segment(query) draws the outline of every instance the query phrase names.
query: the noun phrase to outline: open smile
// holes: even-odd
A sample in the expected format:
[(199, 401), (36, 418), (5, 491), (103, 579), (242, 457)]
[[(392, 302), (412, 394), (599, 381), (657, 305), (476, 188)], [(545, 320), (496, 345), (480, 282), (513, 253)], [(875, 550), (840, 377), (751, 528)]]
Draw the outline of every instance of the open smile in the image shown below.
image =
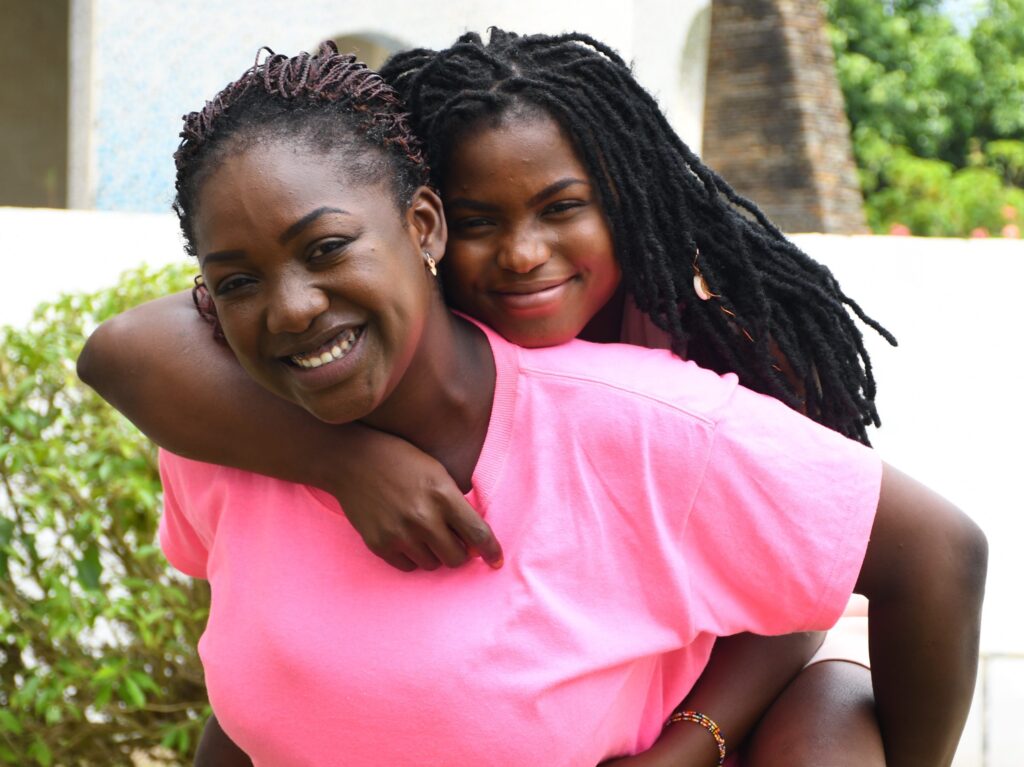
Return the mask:
[(332, 364), (344, 358), (356, 344), (363, 331), (363, 327), (348, 328), (318, 347), (308, 352), (291, 355), (285, 358), (292, 364), (303, 369), (313, 369)]

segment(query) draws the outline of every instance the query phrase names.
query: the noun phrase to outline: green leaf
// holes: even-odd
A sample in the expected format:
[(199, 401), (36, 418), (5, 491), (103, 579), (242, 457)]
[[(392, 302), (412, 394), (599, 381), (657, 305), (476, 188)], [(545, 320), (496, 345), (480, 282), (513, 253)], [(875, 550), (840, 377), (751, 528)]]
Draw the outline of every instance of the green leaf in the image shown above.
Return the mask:
[(4, 708), (0, 708), (0, 732), (10, 732), (17, 735), (22, 733), (23, 729), (21, 724), (15, 716), (11, 712)]
[(52, 752), (45, 742), (38, 738), (30, 744), (27, 751), (27, 755), (35, 760), (42, 767), (51, 767), (53, 759)]
[(76, 568), (78, 581), (87, 589), (94, 590), (99, 590), (102, 567), (99, 558), (99, 551), (95, 544), (91, 544), (85, 551), (82, 558), (76, 562)]
[(138, 684), (130, 677), (126, 677), (121, 685), (120, 692), (123, 701), (137, 708), (141, 708), (145, 706), (146, 698), (144, 693)]
[(144, 672), (138, 671), (131, 671), (128, 677), (133, 680), (141, 690), (159, 694), (160, 690), (158, 686), (150, 676)]

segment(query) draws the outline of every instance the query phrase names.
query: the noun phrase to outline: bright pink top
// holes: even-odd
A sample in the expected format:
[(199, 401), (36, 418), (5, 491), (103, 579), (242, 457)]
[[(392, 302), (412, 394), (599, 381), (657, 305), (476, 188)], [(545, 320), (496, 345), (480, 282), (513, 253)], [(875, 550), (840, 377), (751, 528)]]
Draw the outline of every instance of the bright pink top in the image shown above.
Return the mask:
[(772, 634), (831, 627), (842, 611), (859, 572), (878, 499), (881, 463), (873, 452), (738, 384), (660, 351), (576, 342), (550, 349), (522, 350), (489, 333), (498, 376), (489, 429), (468, 498), (493, 527), (505, 549), (505, 567), (495, 573), (477, 560), (458, 570), (400, 573), (371, 554), (328, 495), (308, 487), (161, 454), (166, 506), (159, 537), (170, 562), (187, 574), (211, 580), (210, 622), (199, 644), (211, 700), (222, 727), (260, 765), (501, 765), (505, 767), (593, 766), (609, 756), (643, 751), (656, 740), (664, 720), (702, 672), (715, 636), (744, 631)]

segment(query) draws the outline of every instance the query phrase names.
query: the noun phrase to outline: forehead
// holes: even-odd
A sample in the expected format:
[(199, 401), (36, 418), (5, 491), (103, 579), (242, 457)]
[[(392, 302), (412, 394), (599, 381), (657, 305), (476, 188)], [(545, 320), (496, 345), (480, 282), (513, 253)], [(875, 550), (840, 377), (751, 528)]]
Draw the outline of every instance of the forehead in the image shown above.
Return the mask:
[(209, 239), (224, 231), (232, 231), (255, 220), (271, 225), (288, 225), (298, 215), (326, 206), (342, 209), (357, 215), (366, 215), (382, 211), (398, 213), (394, 197), (386, 183), (367, 181), (346, 167), (346, 153), (319, 150), (302, 144), (279, 141), (258, 141), (249, 143), (235, 152), (228, 153), (209, 171), (198, 189), (195, 232), (198, 240)]
[(585, 178), (589, 176), (568, 134), (554, 118), (543, 112), (531, 111), (504, 116), (500, 121), (483, 121), (464, 133), (449, 153), (444, 182), (447, 187), (452, 183), (470, 183), (487, 179), (513, 179), (524, 174), (566, 175), (571, 174)]

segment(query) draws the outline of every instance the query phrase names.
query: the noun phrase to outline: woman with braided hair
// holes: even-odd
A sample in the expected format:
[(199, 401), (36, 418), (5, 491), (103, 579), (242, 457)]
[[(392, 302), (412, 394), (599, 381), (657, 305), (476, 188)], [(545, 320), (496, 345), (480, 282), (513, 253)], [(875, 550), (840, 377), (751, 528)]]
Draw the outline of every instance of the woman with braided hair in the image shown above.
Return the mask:
[[(418, 162), (413, 139), (375, 122), (360, 133), (372, 141), (383, 138), (388, 149), (385, 159), (378, 152), (359, 152), (357, 163), (352, 152), (340, 151), (359, 144), (359, 137), (344, 131), (350, 124), (338, 122), (338, 115), (327, 109), (317, 113), (317, 107), (322, 100), (330, 102), (330, 93), (352, 79), (350, 71), (335, 60), (343, 57), (330, 56), (327, 53), (317, 59), (301, 56), (287, 61), (275, 56), (256, 68), (248, 79), (245, 79), (216, 98), (208, 109), (187, 124), (185, 138), (179, 153), (178, 206), (186, 239), (194, 247), (205, 239), (233, 245), (227, 248), (210, 248), (205, 254), (202, 249), (198, 251), (204, 263), (204, 272), (213, 292), (213, 301), (224, 322), (227, 339), (243, 367), (266, 387), (324, 420), (347, 421), (352, 397), (335, 399), (336, 411), (319, 411), (318, 396), (307, 397), (305, 389), (292, 387), (288, 377), (330, 378), (352, 351), (366, 345), (360, 330), (343, 332), (351, 334), (342, 339), (327, 339), (333, 343), (315, 344), (315, 349), (303, 347), (321, 339), (323, 322), (318, 320), (335, 302), (319, 306), (321, 289), (297, 296), (285, 290), (292, 279), (290, 274), (303, 272), (298, 266), (246, 264), (240, 269), (239, 265), (252, 257), (247, 252), (265, 247), (264, 241), (246, 239), (256, 237), (251, 231), (260, 227), (256, 226), (264, 217), (272, 218), (278, 205), (287, 206), (310, 187), (311, 193), (319, 194), (313, 180), (330, 189), (330, 181), (315, 173), (316, 168), (335, 169), (342, 177), (356, 181), (356, 186), (381, 177), (385, 171), (394, 171), (389, 165), (411, 164), (422, 170), (422, 162)], [(306, 417), (304, 420), (297, 410), (259, 391), (231, 359), (230, 352), (209, 345), (207, 350), (196, 333), (196, 325), (179, 312), (181, 303), (175, 298), (137, 310), (105, 327), (93, 339), (82, 360), (83, 375), (130, 417), (176, 451), (207, 460), (238, 465), (330, 488), (336, 496), (359, 493), (362, 486), (360, 479), (374, 479), (374, 472), (380, 473), (380, 467), (413, 460), (409, 455), (418, 452), (397, 436), (406, 436), (411, 443), (434, 446), (432, 450), (426, 450), (433, 460), (461, 479), (453, 494), (462, 502), (461, 512), (468, 506), (458, 487), (469, 486), (466, 465), (472, 468), (472, 461), (480, 457), (478, 438), (475, 443), (471, 435), (480, 428), (479, 420), (461, 418), (454, 425), (439, 417), (445, 413), (443, 408), (435, 415), (430, 408), (423, 409), (431, 397), (422, 401), (414, 388), (411, 394), (408, 387), (398, 387), (406, 393), (402, 401), (420, 406), (402, 411), (410, 422), (386, 424), (372, 417), (360, 417), (361, 425), (340, 429), (326, 426)], [(531, 339), (521, 338), (530, 345), (545, 345), (545, 341), (555, 344), (583, 332), (599, 340), (610, 340), (607, 335), (602, 337), (599, 326), (612, 327), (607, 314), (611, 319), (621, 319), (612, 309), (627, 301), (618, 285), (618, 264), (623, 263), (621, 279), (639, 307), (645, 304), (640, 292), (631, 283), (628, 269), (623, 261), (614, 228), (607, 226), (616, 219), (605, 212), (610, 204), (602, 198), (600, 173), (581, 166), (575, 147), (563, 136), (562, 155), (566, 155), (576, 164), (567, 174), (560, 173), (556, 181), (539, 189), (533, 206), (540, 206), (536, 216), (538, 220), (527, 226), (520, 218), (496, 223), (486, 216), (499, 218), (515, 205), (507, 205), (505, 200), (477, 200), (474, 191), (476, 189), (472, 175), (460, 166), (457, 152), (450, 147), (444, 162), (453, 179), (442, 180), (439, 186), (453, 197), (457, 232), (444, 260), (447, 263), (446, 278), (451, 286), (450, 293), (464, 302), (466, 309), (473, 309), (472, 292), (488, 280), (486, 264), (480, 264), (478, 246), (493, 236), (488, 232), (503, 226), (525, 232), (526, 230), (543, 231), (547, 225), (558, 229), (557, 245), (570, 246), (564, 254), (549, 246), (545, 246), (559, 258), (550, 258), (543, 263), (571, 263), (570, 270), (559, 275), (560, 280), (507, 280), (505, 284), (493, 286), (499, 289), (493, 304), (505, 308), (509, 321), (505, 329), (514, 336), (516, 327), (527, 328), (539, 321), (545, 326)], [(407, 569), (418, 565), (434, 568), (438, 563), (461, 565), (466, 560), (467, 548), (477, 549), (493, 565), (500, 565), (501, 551), (480, 518), (471, 515), (442, 517), (444, 519), (459, 519), (458, 524), (444, 521), (455, 528), (448, 537), (433, 534), (428, 525), (420, 520), (414, 527), (416, 534), (397, 554), (389, 554), (392, 563)], [(176, 550), (173, 541), (180, 539), (197, 545), (197, 551), (204, 553), (212, 540), (215, 549), (208, 552), (211, 559), (191, 558), (196, 551), (182, 552), (179, 541), (176, 562), (181, 568), (195, 574), (209, 574), (212, 583), (215, 581), (213, 568), (227, 549), (216, 549), (220, 529), (189, 529), (188, 513), (170, 513), (164, 521), (171, 551)], [(723, 285), (705, 262), (710, 256), (702, 252), (699, 261), (689, 261), (691, 290), (719, 299), (732, 314), (726, 314), (733, 324), (725, 326), (734, 339), (725, 336), (719, 343), (727, 344), (739, 337), (754, 350), (766, 345), (758, 342), (759, 332), (765, 329), (730, 306)], [(494, 253), (492, 261), (507, 260), (504, 271), (527, 275), (538, 268), (538, 263), (530, 266), (529, 253), (536, 255), (538, 242), (524, 238), (525, 250), (517, 240), (515, 247), (509, 247), (510, 254)], [(188, 489), (188, 495), (202, 494), (197, 485), (217, 487), (220, 481), (201, 482), (189, 478), (192, 472), (206, 471), (176, 460), (164, 459), (176, 469), (169, 476), (168, 497), (171, 499), (178, 484)], [(257, 172), (226, 176), (223, 168), (231, 165), (235, 157), (247, 158), (265, 144), (276, 147), (270, 155), (275, 161), (269, 168), (260, 166)], [(407, 207), (409, 199), (422, 201), (432, 198), (417, 187), (415, 174), (398, 174), (398, 180), (393, 182), (403, 210), (422, 212), (431, 206)], [(888, 734), (894, 734), (890, 745), (896, 755), (912, 753), (923, 730), (916, 724), (908, 728), (909, 736), (890, 727)], [(501, 118), (514, 116), (517, 120), (531, 114), (543, 130), (545, 126), (537, 104), (519, 103), (513, 112), (481, 116), (484, 120), (495, 120), (495, 128), (500, 133), (504, 125)], [(472, 358), (455, 356), (447, 373), (461, 382), (476, 381), (476, 377), (483, 374)], [(432, 270), (443, 252), (443, 216), (436, 215), (436, 220), (430, 227), (433, 255), (423, 255)], [(957, 677), (957, 693), (946, 708), (945, 722), (953, 711), (953, 720), (962, 715), (961, 706), (963, 679), (956, 676), (961, 674), (962, 663), (949, 670), (948, 678)], [(184, 377), (187, 407), (183, 410), (201, 423), (191, 425), (191, 431), (172, 422), (180, 419), (181, 411), (175, 412), (173, 399), (181, 400), (179, 388)], [(954, 740), (958, 729), (955, 722), (952, 730), (940, 730), (944, 738), (935, 738), (933, 731), (923, 753), (946, 753), (950, 731)], [(265, 324), (267, 339), (262, 354), (270, 354), (288, 369), (287, 374), (260, 359), (261, 335), (252, 332), (255, 323)], [(303, 215), (276, 236), (282, 247), (294, 237), (299, 237), (308, 223)], [(315, 272), (327, 268), (322, 263), (331, 261), (315, 247), (308, 256), (303, 252), (305, 271)], [(479, 280), (470, 273), (463, 286), (451, 267), (461, 258), (460, 252), (471, 265), (476, 260), (476, 273)], [(308, 212), (315, 215), (309, 221), (331, 215), (350, 215), (347, 205), (319, 205)], [(636, 476), (629, 465), (608, 469), (598, 475), (611, 482), (608, 486), (612, 489), (623, 480), (614, 475)], [(365, 240), (360, 227), (347, 235), (331, 238), (335, 251), (347, 249), (349, 241)], [(612, 179), (605, 192), (617, 202), (630, 194), (628, 186)], [(513, 536), (515, 548), (510, 547), (510, 565), (494, 574), (496, 578), (513, 569), (513, 574), (518, 572), (519, 541)], [(650, 742), (650, 730), (623, 752), (594, 745), (598, 753), (607, 756), (632, 750)], [(375, 388), (370, 386), (345, 389), (355, 400), (381, 403), (372, 396), (369, 400), (361, 395), (370, 396)], [(585, 345), (570, 344), (559, 355), (572, 355), (572, 349), (584, 348), (587, 354), (608, 359), (613, 355)], [(287, 348), (281, 342), (271, 343), (273, 336), (301, 335), (305, 337), (301, 349), (294, 345)], [(616, 358), (611, 367), (642, 368), (639, 355)], [(560, 321), (570, 308), (575, 312), (569, 324), (582, 322), (582, 325), (561, 339), (558, 334), (567, 332)], [(767, 347), (771, 353), (772, 343), (784, 352), (787, 342), (776, 340), (776, 335), (785, 336), (784, 331), (777, 331), (773, 325)], [(815, 391), (824, 392), (829, 378), (816, 371), (811, 373)], [(608, 564), (587, 546), (581, 546), (576, 556), (585, 561), (597, 555), (597, 564)], [(417, 332), (412, 335), (432, 336), (439, 332), (431, 324), (416, 323)], [(807, 423), (795, 414), (783, 418), (785, 431)], [(284, 189), (266, 189), (264, 184), (254, 182), (266, 177), (285, 182)], [(606, 293), (592, 310), (580, 306), (582, 299)], [(303, 108), (285, 111), (276, 99), (301, 101)], [(675, 443), (659, 445), (657, 457), (674, 456)], [(615, 432), (609, 440), (608, 432), (601, 434), (607, 443), (625, 440), (631, 432)], [(426, 495), (439, 499), (452, 498), (443, 487), (439, 492), (430, 485)], [(248, 307), (255, 295), (267, 302), (262, 310), (254, 313)], [(679, 312), (685, 312), (688, 304), (695, 302), (692, 296), (680, 297), (676, 291)], [(654, 314), (672, 332), (679, 323), (663, 315)], [(228, 480), (233, 474), (215, 473), (203, 479), (223, 479), (230, 486), (239, 484)], [(356, 298), (368, 304), (381, 301), (370, 294), (356, 292)], [(825, 288), (818, 288), (819, 295), (839, 290), (830, 279), (824, 281)], [(260, 484), (260, 487), (270, 494), (280, 491), (281, 483)], [(892, 719), (894, 715), (892, 697), (886, 697), (884, 714)], [(652, 556), (646, 578), (658, 571), (657, 556)], [(233, 248), (234, 241), (259, 244), (259, 248)], [(459, 213), (459, 208), (473, 209), (483, 221)], [(715, 247), (696, 237), (696, 243), (714, 255)], [(316, 332), (298, 332), (295, 324), (316, 326)], [(908, 673), (911, 679), (920, 673), (920, 662), (912, 664)], [(338, 475), (345, 474), (347, 489), (337, 491)], [(674, 728), (671, 732), (704, 734), (699, 729)], [(565, 431), (558, 430), (557, 423), (550, 423), (560, 438), (569, 436), (567, 424)], [(388, 589), (406, 589), (401, 581), (389, 581)], [(265, 297), (260, 289), (264, 283), (277, 289)], [(675, 464), (686, 454), (682, 450), (672, 461), (675, 472), (682, 470)], [(487, 480), (496, 479), (495, 466), (484, 472)], [(203, 202), (216, 214), (197, 215), (196, 210), (204, 210)], [(791, 285), (800, 281), (778, 279), (772, 285)], [(502, 177), (514, 182), (518, 175), (507, 173), (507, 162)], [(598, 424), (590, 425), (583, 431), (587, 434), (607, 419), (597, 418)], [(782, 369), (788, 358), (778, 354), (777, 365)], [(262, 190), (263, 198), (246, 199), (250, 188), (253, 196)], [(284, 155), (293, 161), (298, 170), (290, 171)], [(854, 464), (863, 464), (863, 454), (855, 453)], [(551, 454), (550, 437), (540, 444)], [(487, 519), (495, 523), (501, 516), (488, 512)], [(329, 597), (317, 609), (328, 608), (333, 603)], [(486, 145), (486, 136), (476, 137), (473, 142)], [(214, 684), (210, 695), (219, 711)], [(594, 401), (596, 412), (604, 414), (600, 401)], [(605, 700), (603, 704), (621, 706), (622, 701)], [(840, 295), (833, 303), (841, 308), (845, 299)], [(495, 336), (487, 336), (491, 345), (501, 344)], [(768, 602), (779, 598), (778, 594), (762, 596)], [(225, 308), (228, 310), (234, 335), (229, 330)], [(258, 420), (249, 417), (254, 407), (258, 408)], [(615, 509), (623, 500), (606, 500)], [(241, 200), (251, 206), (231, 205), (231, 201)], [(622, 572), (622, 582), (629, 583), (630, 578), (625, 570)], [(388, 248), (377, 248), (374, 252), (386, 256)], [(822, 410), (817, 405), (808, 411), (818, 415)], [(585, 472), (577, 467), (584, 476), (596, 469), (591, 465)], [(246, 114), (249, 126), (235, 115)], [(663, 374), (663, 371), (646, 368), (647, 373)], [(501, 325), (482, 311), (480, 313), (501, 328)], [(243, 448), (233, 447), (239, 440), (247, 443)], [(351, 517), (347, 500), (343, 501), (344, 510)], [(789, 630), (814, 627), (790, 625)], [(251, 731), (243, 732), (248, 738), (259, 734)], [(644, 443), (644, 456), (653, 444)], [(537, 456), (541, 466), (545, 465), (544, 455)], [(208, 188), (223, 189), (214, 196)], [(224, 503), (215, 499), (207, 499), (208, 504)], [(591, 166), (604, 172), (605, 164)], [(284, 146), (295, 146), (291, 152), (285, 153)], [(239, 103), (246, 100), (246, 109), (242, 112)], [(363, 210), (357, 215), (367, 217), (370, 211)], [(540, 358), (560, 359), (560, 356), (537, 356)], [(266, 367), (274, 371), (268, 381)], [(296, 467), (297, 456), (302, 456), (301, 466)], [(230, 267), (228, 272), (217, 273), (218, 269)], [(677, 700), (663, 700), (671, 707)], [(593, 461), (594, 455), (587, 455), (584, 461)], [(779, 476), (785, 477), (785, 470), (778, 468)], [(824, 396), (807, 397), (816, 402)], [(559, 550), (567, 555), (563, 541)], [(821, 363), (815, 358), (812, 364), (816, 368)], [(272, 377), (285, 376), (284, 383)], [(316, 157), (312, 168), (308, 157)], [(792, 364), (798, 372), (802, 363)], [(740, 690), (741, 695), (749, 695), (749, 690)], [(350, 302), (352, 288), (346, 288)], [(241, 726), (238, 721), (231, 723), (234, 728)], [(286, 763), (285, 758), (270, 763)], [(416, 314), (408, 305), (401, 307)], [(734, 682), (731, 688), (738, 689), (740, 684)], [(342, 153), (344, 162), (334, 156)], [(160, 391), (159, 397), (154, 399), (153, 392)], [(529, 170), (534, 164), (522, 163)], [(253, 337), (246, 343), (246, 332)], [(419, 599), (430, 599), (425, 592)], [(391, 436), (378, 432), (384, 428)], [(499, 759), (490, 763), (509, 763)], [(728, 629), (742, 630), (731, 624)], [(257, 79), (267, 87), (258, 87)], [(468, 132), (472, 126), (468, 123), (464, 126)], [(814, 454), (802, 458), (817, 459)], [(476, 473), (473, 474), (473, 485), (476, 486)], [(970, 620), (964, 630), (970, 632)], [(573, 226), (579, 226), (579, 231), (571, 231)], [(694, 346), (695, 335), (688, 342)], [(132, 373), (130, 381), (123, 374)], [(460, 763), (458, 760), (438, 763)], [(265, 205), (267, 201), (274, 201), (272, 206)], [(353, 505), (360, 503), (356, 495)], [(579, 443), (568, 439), (566, 444)], [(419, 469), (419, 476), (428, 475)], [(383, 481), (378, 476), (375, 480), (379, 484)], [(699, 747), (688, 753), (693, 756)], [(263, 91), (273, 98), (260, 95)], [(764, 500), (769, 507), (772, 499)], [(898, 722), (902, 712), (894, 717)], [(513, 83), (514, 88), (520, 88), (520, 84)], [(301, 375), (291, 369), (304, 371)], [(111, 382), (112, 376), (121, 380)], [(565, 406), (569, 413), (575, 409)], [(467, 542), (463, 547), (458, 539)], [(257, 482), (250, 475), (248, 481)], [(634, 498), (642, 506), (648, 505)], [(771, 627), (778, 630), (778, 622)], [(720, 633), (734, 633), (723, 629)], [(414, 756), (413, 763), (421, 763)], [(378, 425), (378, 431), (369, 426)], [(221, 544), (229, 549), (230, 543)], [(530, 243), (534, 244), (534, 250), (530, 250)], [(587, 596), (580, 595), (584, 603)], [(245, 615), (238, 619), (244, 623)], [(462, 467), (462, 472), (452, 467)], [(219, 625), (224, 626), (223, 616)], [(630, 455), (628, 449), (622, 455)], [(617, 576), (617, 568), (611, 574)], [(395, 274), (395, 283), (400, 284)], [(462, 568), (458, 572), (473, 568)], [(958, 652), (965, 652), (964, 646)]]
[[(829, 270), (800, 251), (753, 205), (701, 162), (673, 131), (653, 98), (639, 85), (622, 59), (612, 49), (583, 34), (521, 36), (492, 28), (487, 44), (475, 33), (467, 33), (445, 51), (413, 50), (395, 55), (380, 72), (406, 100), (414, 130), (424, 140), (435, 186), (446, 193), (452, 185), (446, 173), (460, 158), (464, 137), (486, 125), (526, 123), (540, 114), (557, 123), (589, 173), (610, 230), (626, 296), (665, 334), (673, 349), (711, 370), (736, 373), (744, 385), (775, 397), (844, 435), (868, 443), (866, 427), (880, 422), (874, 405), (875, 383), (861, 335), (845, 307), (894, 345), (896, 340), (843, 293)], [(629, 340), (631, 315), (622, 334), (600, 340)], [(498, 316), (484, 318), (500, 330)]]

